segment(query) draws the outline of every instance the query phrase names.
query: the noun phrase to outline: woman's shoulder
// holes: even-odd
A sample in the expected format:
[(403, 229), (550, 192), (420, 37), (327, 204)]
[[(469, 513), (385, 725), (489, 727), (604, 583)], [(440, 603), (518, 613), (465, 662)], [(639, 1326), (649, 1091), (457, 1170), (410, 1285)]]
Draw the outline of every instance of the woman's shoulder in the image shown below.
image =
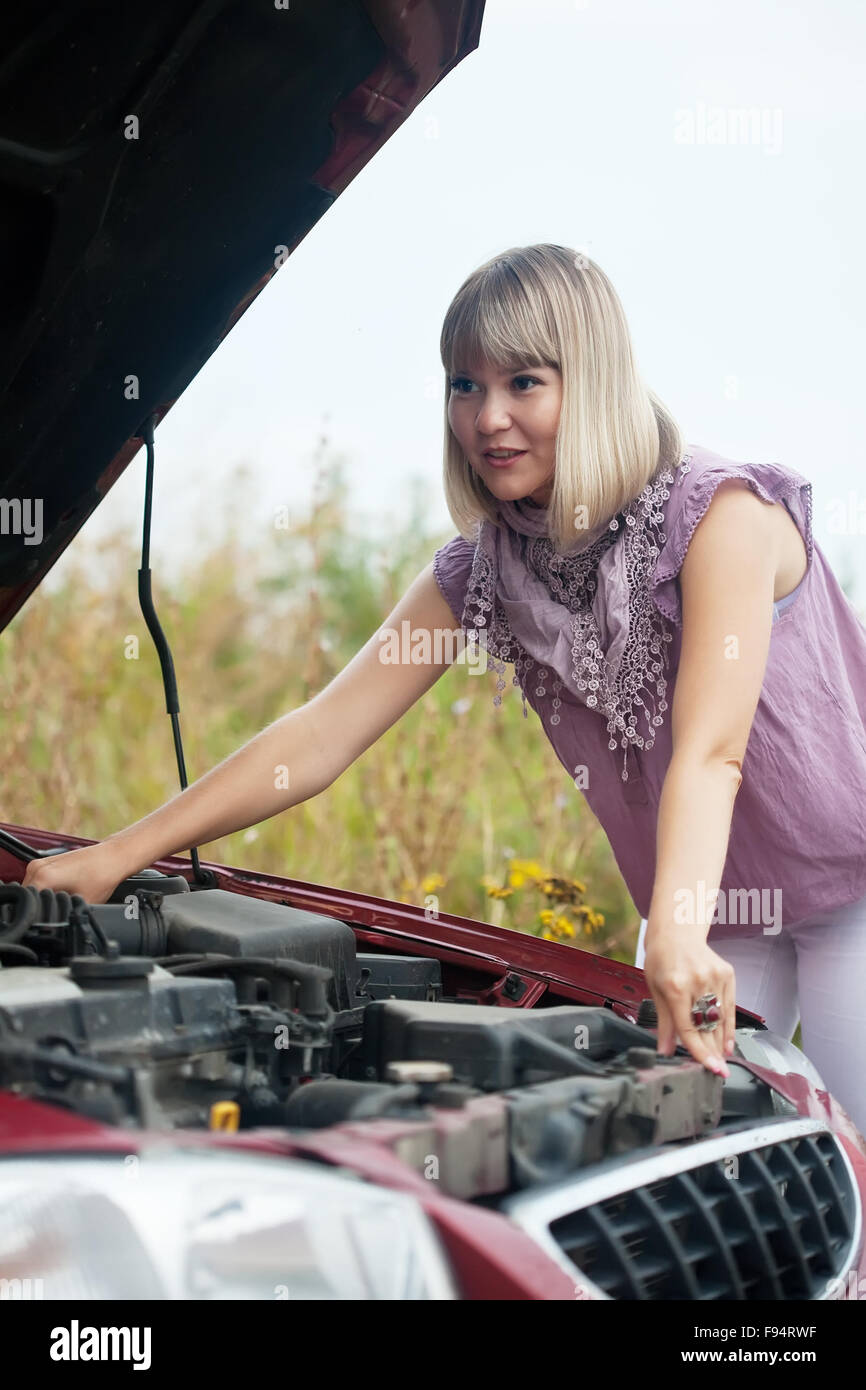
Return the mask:
[(677, 625), (681, 625), (680, 600), (677, 581), (692, 535), (708, 509), (718, 488), (724, 481), (741, 479), (767, 504), (781, 503), (787, 507), (804, 541), (809, 568), (812, 562), (812, 490), (810, 481), (794, 469), (776, 462), (741, 461), (728, 458), (703, 446), (689, 444), (668, 488), (669, 496), (664, 502), (662, 544), (650, 582), (650, 590), (656, 607)]
[(698, 512), (702, 516), (719, 485), (725, 480), (742, 479), (767, 503), (779, 502), (800, 494), (810, 498), (812, 484), (799, 472), (778, 462), (737, 461), (699, 445), (687, 445), (681, 464), (674, 472), (674, 481), (670, 487), (671, 497), (666, 509), (668, 530), (694, 520)]
[(476, 549), (476, 544), (458, 533), (435, 551), (433, 558), (433, 573), (440, 590), (454, 614), (458, 624), (462, 623), (464, 604)]

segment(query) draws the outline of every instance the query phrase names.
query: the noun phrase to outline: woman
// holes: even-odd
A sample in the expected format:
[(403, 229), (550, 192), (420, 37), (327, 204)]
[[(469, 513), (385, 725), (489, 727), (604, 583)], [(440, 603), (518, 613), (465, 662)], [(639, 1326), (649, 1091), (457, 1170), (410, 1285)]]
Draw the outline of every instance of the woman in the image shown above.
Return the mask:
[(801, 998), (804, 1047), (861, 1130), (866, 1129), (866, 1100), (859, 1078), (866, 1056), (866, 1012), (859, 1005), (866, 974), (866, 633), (812, 539), (810, 483), (783, 466), (735, 463), (683, 441), (672, 417), (639, 377), (622, 304), (596, 264), (562, 246), (544, 245), (509, 250), (480, 267), (461, 287), (446, 314), (440, 349), (447, 376), (445, 491), (458, 535), (438, 550), (378, 631), (324, 691), (271, 726), (165, 806), (100, 844), (30, 865), (24, 882), (74, 891), (101, 902), (124, 876), (163, 857), (266, 819), (326, 788), (436, 681), (450, 662), (382, 662), (386, 633), (451, 630), (455, 621), (495, 659), (499, 704), (507, 661), (559, 757), (604, 827), (642, 920), (641, 958), (658, 1014), (658, 1051), (667, 1056), (679, 1038), (695, 1058), (722, 1075), (734, 1043), (735, 966), (740, 1004), (763, 1012), (770, 1027), (790, 1037)]

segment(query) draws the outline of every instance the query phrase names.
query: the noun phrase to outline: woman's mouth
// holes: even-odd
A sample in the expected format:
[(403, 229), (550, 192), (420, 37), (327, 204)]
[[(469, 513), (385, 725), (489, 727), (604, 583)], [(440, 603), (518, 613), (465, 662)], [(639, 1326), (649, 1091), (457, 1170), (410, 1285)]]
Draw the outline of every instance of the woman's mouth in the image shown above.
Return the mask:
[(493, 452), (487, 451), (483, 454), (485, 461), (495, 468), (504, 468), (509, 466), (525, 455), (526, 450), (509, 450), (507, 451), (497, 451)]

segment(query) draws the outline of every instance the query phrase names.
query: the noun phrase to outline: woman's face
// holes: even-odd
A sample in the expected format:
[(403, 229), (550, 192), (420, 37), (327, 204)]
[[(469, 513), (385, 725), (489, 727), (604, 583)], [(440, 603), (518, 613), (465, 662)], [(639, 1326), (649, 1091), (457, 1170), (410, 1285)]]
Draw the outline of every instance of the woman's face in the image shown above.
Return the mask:
[[(448, 413), (449, 424), (467, 459), (494, 496), (502, 500), (530, 499), (544, 507), (550, 500), (555, 463), (555, 440), (562, 398), (562, 383), (560, 370), (546, 366), (504, 371), (483, 362), (470, 371), (452, 373)], [(509, 461), (497, 461), (488, 454), (492, 450), (515, 450), (521, 452)]]

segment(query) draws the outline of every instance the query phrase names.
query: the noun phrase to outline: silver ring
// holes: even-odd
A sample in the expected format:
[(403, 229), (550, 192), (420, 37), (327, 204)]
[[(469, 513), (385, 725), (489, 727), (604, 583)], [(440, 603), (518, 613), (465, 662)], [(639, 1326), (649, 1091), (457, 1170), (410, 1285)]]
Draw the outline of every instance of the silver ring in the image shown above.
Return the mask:
[(699, 997), (692, 1006), (691, 1011), (692, 1022), (699, 1031), (712, 1031), (717, 1028), (721, 1017), (721, 1011), (718, 996), (712, 993), (706, 993)]

